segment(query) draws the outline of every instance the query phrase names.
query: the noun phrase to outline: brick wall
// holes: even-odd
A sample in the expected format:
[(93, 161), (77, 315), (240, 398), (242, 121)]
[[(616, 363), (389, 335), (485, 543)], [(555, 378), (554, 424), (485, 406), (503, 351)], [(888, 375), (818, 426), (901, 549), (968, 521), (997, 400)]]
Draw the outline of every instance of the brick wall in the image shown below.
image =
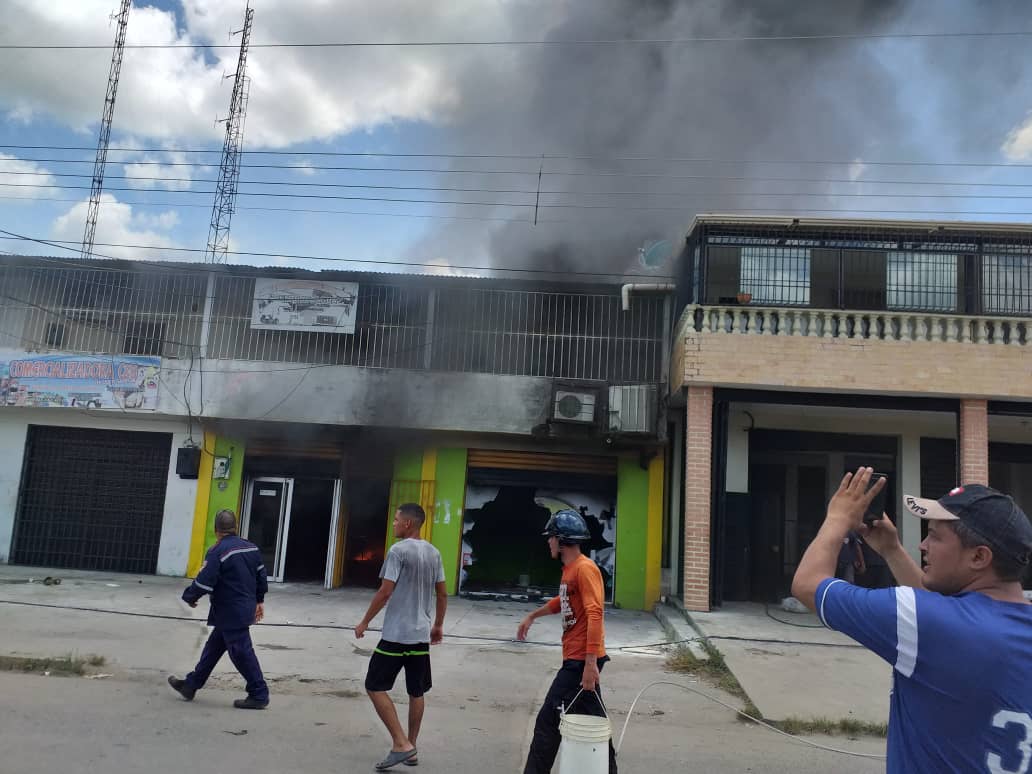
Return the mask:
[(683, 601), (686, 609), (696, 611), (708, 611), (710, 595), (710, 534), (713, 389), (709, 386), (690, 385), (687, 390), (685, 490), (684, 578)]
[(832, 392), (889, 393), (899, 395), (1017, 399), (1032, 399), (1032, 347), (954, 342), (868, 340), (698, 332), (686, 325), (676, 343), (675, 362), (683, 358), (683, 383)]
[(988, 485), (988, 423), (987, 404), (985, 400), (965, 399), (961, 401), (960, 412), (960, 484), (976, 483)]

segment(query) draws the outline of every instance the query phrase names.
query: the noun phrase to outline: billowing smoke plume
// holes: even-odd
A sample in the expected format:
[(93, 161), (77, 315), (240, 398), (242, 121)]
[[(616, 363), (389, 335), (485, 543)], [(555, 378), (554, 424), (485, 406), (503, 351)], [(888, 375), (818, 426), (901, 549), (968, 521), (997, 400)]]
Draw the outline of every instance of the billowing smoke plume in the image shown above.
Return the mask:
[[(920, 41), (868, 40), (855, 41), (757, 41), (610, 46), (563, 45), (496, 50), (476, 57), (457, 79), (463, 106), (443, 135), (458, 152), (480, 149), (593, 158), (477, 162), (527, 171), (529, 175), (465, 178), (485, 188), (536, 189), (539, 164), (544, 168), (536, 227), (533, 208), (476, 208), (476, 216), (523, 219), (519, 222), (453, 221), (436, 227), (415, 250), (421, 257), (461, 262), (490, 260), (495, 266), (642, 272), (634, 257), (645, 240), (683, 238), (694, 213), (745, 210), (791, 212), (865, 206), (856, 199), (836, 199), (843, 187), (821, 186), (820, 179), (863, 175), (862, 157), (928, 158), (929, 152), (949, 156), (955, 143), (971, 142), (956, 126), (969, 120), (958, 112), (956, 124), (929, 122), (929, 113), (958, 108), (976, 92), (952, 75), (954, 95), (939, 81), (929, 90), (908, 82), (910, 60), (916, 70), (931, 71), (929, 58), (945, 63), (966, 60), (995, 88), (999, 85), (985, 71), (1002, 45), (1017, 62), (1021, 39), (989, 43), (984, 40)], [(570, 0), (561, 4), (564, 17), (547, 32), (552, 40), (776, 36), (1006, 28), (1020, 17), (1020, 3), (1002, 2), (989, 16), (970, 17), (964, 3), (891, 0)], [(760, 162), (788, 159), (859, 160), (851, 167), (776, 166)], [(1003, 132), (982, 137), (981, 159), (998, 150)], [(819, 178), (816, 184), (756, 182), (756, 178)], [(673, 158), (738, 160), (734, 163), (663, 160)], [(930, 151), (929, 131), (948, 144)], [(497, 201), (534, 202), (533, 196), (497, 197)], [(756, 196), (803, 191), (819, 196)], [(627, 172), (684, 177), (625, 177)], [(597, 175), (560, 176), (557, 172), (602, 173)], [(525, 20), (513, 20), (513, 29), (523, 29)], [(923, 170), (925, 180), (938, 171)], [(866, 206), (891, 204), (876, 200)]]

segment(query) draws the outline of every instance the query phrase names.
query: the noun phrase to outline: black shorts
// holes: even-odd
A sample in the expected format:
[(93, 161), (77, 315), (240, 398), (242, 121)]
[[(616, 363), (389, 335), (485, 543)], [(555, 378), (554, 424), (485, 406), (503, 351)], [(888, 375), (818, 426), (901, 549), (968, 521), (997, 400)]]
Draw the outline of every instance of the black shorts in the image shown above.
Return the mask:
[(432, 686), (429, 643), (405, 644), (381, 640), (376, 647), (369, 663), (365, 684), (366, 691), (378, 692), (391, 690), (400, 671), (404, 667), (407, 692), (409, 696), (417, 698), (423, 696)]

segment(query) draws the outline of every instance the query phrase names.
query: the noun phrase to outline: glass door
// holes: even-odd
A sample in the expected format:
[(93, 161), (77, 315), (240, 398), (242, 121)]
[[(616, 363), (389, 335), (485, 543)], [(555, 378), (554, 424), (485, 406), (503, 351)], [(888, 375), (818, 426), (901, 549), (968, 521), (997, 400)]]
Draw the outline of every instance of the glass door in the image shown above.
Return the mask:
[(257, 545), (261, 553), (269, 580), (282, 581), (286, 560), (287, 538), (289, 528), (293, 479), (264, 477), (251, 479), (246, 490), (245, 515), (241, 536)]

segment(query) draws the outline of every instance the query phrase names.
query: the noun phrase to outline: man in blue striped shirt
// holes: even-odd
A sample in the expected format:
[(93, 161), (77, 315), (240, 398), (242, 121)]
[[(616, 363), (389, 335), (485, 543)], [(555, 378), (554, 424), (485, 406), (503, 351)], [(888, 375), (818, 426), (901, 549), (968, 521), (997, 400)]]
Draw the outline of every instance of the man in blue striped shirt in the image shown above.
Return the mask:
[[(1010, 497), (980, 484), (959, 487), (937, 501), (905, 495), (903, 504), (911, 514), (928, 521), (928, 536), (920, 545), (926, 562), (923, 570), (907, 555), (891, 522), (885, 517), (868, 527), (861, 520), (875, 494), (885, 485), (882, 478), (871, 487), (872, 468), (860, 468), (856, 474), (847, 474), (829, 505), (826, 520), (801, 561), (793, 583), (793, 595), (817, 613), (824, 624), (853, 638), (894, 666), (887, 748), (887, 771), (891, 774), (1027, 774), (1032, 764), (1032, 607), (1024, 597), (1021, 583), (1032, 558), (1032, 524)], [(901, 586), (895, 588), (867, 590), (832, 577), (843, 537), (856, 528), (868, 544), (885, 558)]]
[(197, 690), (203, 687), (221, 657), (227, 652), (234, 665), (246, 681), (247, 698), (234, 700), (234, 706), (243, 709), (265, 709), (269, 702), (269, 692), (254, 650), (249, 630), (251, 624), (260, 622), (264, 616), (264, 598), (268, 588), (266, 570), (258, 547), (238, 536), (235, 513), (223, 509), (215, 517), (215, 531), (218, 541), (208, 552), (196, 578), (181, 596), (192, 608), (205, 593), (211, 595), (208, 625), (213, 627), (196, 668), (183, 679), (170, 675), (167, 682), (187, 701), (192, 700)]

